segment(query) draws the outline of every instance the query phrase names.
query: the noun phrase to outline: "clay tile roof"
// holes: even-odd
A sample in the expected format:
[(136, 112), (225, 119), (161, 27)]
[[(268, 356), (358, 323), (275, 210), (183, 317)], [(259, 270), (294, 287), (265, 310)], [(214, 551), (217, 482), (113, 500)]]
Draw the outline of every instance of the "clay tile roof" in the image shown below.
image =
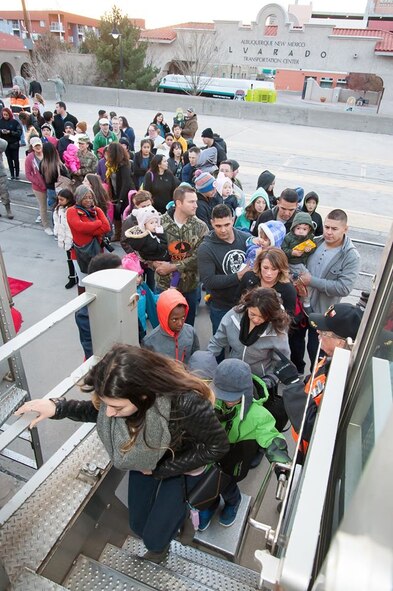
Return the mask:
[(0, 50), (11, 51), (26, 51), (24, 45), (23, 40), (13, 35), (7, 34), (0, 31)]
[(161, 28), (151, 29), (145, 30), (141, 32), (141, 38), (147, 40), (154, 40), (171, 41), (175, 40), (177, 36), (176, 31), (178, 29), (183, 29), (214, 30), (215, 26), (214, 23), (209, 23), (190, 22), (186, 23), (182, 23), (166, 27)]
[(170, 27), (165, 28), (159, 28), (155, 29), (145, 30), (141, 32), (141, 39), (151, 40), (155, 40), (172, 41), (176, 39), (176, 32)]
[(393, 52), (393, 34), (387, 31), (376, 30), (370, 29), (356, 29), (334, 28), (332, 33), (335, 35), (360, 36), (365, 37), (379, 37), (381, 40), (377, 42), (375, 47), (375, 51), (382, 52)]

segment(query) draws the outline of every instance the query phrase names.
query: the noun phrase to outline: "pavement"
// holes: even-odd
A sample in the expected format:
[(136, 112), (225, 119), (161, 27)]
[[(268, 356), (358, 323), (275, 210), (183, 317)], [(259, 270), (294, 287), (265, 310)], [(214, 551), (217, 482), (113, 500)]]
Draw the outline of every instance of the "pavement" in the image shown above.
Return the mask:
[[(313, 190), (319, 194), (321, 203), (320, 212), (324, 214), (330, 209), (340, 207), (348, 211), (351, 237), (371, 242), (378, 245), (359, 245), (363, 270), (370, 274), (376, 273), (393, 217), (393, 166), (391, 156), (393, 152), (393, 136), (304, 127), (236, 119), (202, 116), (199, 121), (199, 130), (210, 126), (227, 140), (229, 156), (241, 162), (239, 177), (248, 196), (255, 190), (258, 175), (267, 168), (277, 175), (276, 194), (286, 187), (302, 186), (306, 192)], [(9, 276), (33, 282), (33, 286), (15, 297), (15, 305), (22, 313), (24, 320), (22, 331), (76, 296), (76, 289), (65, 290), (64, 286), (67, 281), (67, 267), (64, 252), (59, 249), (54, 238), (46, 235), (39, 224), (35, 224), (38, 208), (28, 183), (13, 181), (9, 185), (15, 220), (4, 218), (4, 208), (0, 204), (0, 244)], [(22, 355), (32, 397), (40, 397), (69, 374), (84, 359), (74, 321), (71, 317), (52, 329), (48, 334), (25, 348)], [(79, 425), (65, 419), (62, 423), (47, 421), (40, 424), (39, 431), (45, 460), (50, 457)], [(150, 110), (122, 109), (119, 115), (125, 115), (136, 132), (137, 140), (141, 139), (154, 115)], [(111, 105), (91, 105), (69, 103), (68, 110), (80, 119), (88, 122), (90, 132), (99, 108), (112, 109)], [(211, 334), (208, 311), (203, 303), (199, 307), (196, 325), (202, 348), (206, 346)], [(242, 485), (243, 491), (255, 496), (267, 465), (265, 460), (261, 469), (252, 472)], [(275, 505), (272, 500), (264, 504), (263, 509), (267, 519), (275, 514)], [(366, 276), (359, 279), (357, 290), (371, 287), (371, 278)], [(242, 563), (254, 568), (248, 545)], [(261, 547), (260, 539), (255, 539), (252, 545)], [(168, 121), (173, 113), (164, 113)], [(121, 248), (116, 244), (116, 251), (121, 255)]]

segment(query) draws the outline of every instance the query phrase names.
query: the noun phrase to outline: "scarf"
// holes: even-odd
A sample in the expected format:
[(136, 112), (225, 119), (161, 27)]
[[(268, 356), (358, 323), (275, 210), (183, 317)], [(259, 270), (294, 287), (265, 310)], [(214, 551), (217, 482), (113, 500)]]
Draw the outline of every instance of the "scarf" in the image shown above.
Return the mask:
[(168, 425), (171, 409), (171, 399), (164, 396), (157, 396), (155, 404), (146, 412), (144, 427), (138, 434), (131, 448), (125, 452), (121, 451), (130, 440), (130, 435), (125, 418), (106, 417), (106, 404), (101, 402), (97, 419), (97, 432), (111, 460), (116, 468), (124, 471), (133, 470), (143, 471), (148, 470), (153, 470), (168, 448), (171, 441), (171, 436)]
[(113, 166), (108, 160), (107, 160), (105, 164), (106, 168), (106, 173), (105, 175), (108, 180), (111, 178), (112, 174), (114, 174), (117, 172), (118, 172), (119, 167), (116, 165)]
[(254, 344), (258, 339), (265, 331), (268, 326), (269, 322), (265, 322), (258, 326), (256, 326), (249, 332), (250, 322), (247, 311), (245, 311), (242, 316), (240, 323), (240, 330), (239, 339), (242, 344), (246, 346), (250, 346)]

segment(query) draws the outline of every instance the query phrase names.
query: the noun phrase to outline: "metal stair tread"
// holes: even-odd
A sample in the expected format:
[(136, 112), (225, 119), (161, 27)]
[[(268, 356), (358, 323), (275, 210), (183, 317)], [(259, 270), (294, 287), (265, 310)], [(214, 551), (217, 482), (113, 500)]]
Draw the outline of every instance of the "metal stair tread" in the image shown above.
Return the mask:
[(5, 389), (1, 389), (0, 394), (0, 427), (11, 416), (28, 397), (28, 393), (27, 391), (17, 387), (14, 383)]
[[(209, 568), (211, 570), (216, 571), (230, 578), (240, 582), (252, 589), (257, 588), (259, 581), (259, 574), (255, 571), (228, 561), (222, 558), (217, 557), (190, 546), (186, 546), (175, 540), (171, 542), (171, 553), (197, 565)], [(141, 556), (147, 551), (142, 541), (130, 535), (125, 541), (123, 545), (123, 549), (130, 553)]]
[(214, 588), (202, 583), (193, 580), (166, 567), (165, 561), (159, 564), (146, 560), (135, 554), (131, 554), (127, 551), (107, 543), (99, 559), (100, 562), (132, 578), (142, 582), (150, 586), (158, 591), (213, 591)]
[(21, 573), (13, 584), (12, 587), (13, 591), (66, 591), (66, 588), (34, 572), (27, 569), (23, 569)]
[(70, 591), (133, 591), (151, 591), (155, 588), (134, 580), (130, 577), (113, 569), (106, 565), (80, 554), (70, 571), (63, 581), (63, 586)]

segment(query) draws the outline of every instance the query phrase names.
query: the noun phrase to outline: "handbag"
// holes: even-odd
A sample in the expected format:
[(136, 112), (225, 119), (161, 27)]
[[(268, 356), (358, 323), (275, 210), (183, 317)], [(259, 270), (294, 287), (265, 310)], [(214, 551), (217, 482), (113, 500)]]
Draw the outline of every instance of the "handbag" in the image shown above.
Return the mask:
[(93, 238), (89, 243), (83, 246), (79, 246), (73, 243), (73, 247), (76, 255), (76, 259), (82, 273), (87, 273), (89, 264), (92, 258), (101, 252), (101, 248), (99, 243), (97, 239)]
[(233, 478), (225, 473), (221, 470), (220, 465), (214, 464), (204, 475), (188, 495), (188, 503), (193, 509), (202, 510), (209, 508), (213, 502), (229, 484)]
[(60, 167), (58, 169), (58, 177), (56, 182), (55, 183), (55, 189), (57, 195), (62, 189), (69, 189), (73, 186), (73, 182), (71, 179), (66, 176), (61, 174)]

